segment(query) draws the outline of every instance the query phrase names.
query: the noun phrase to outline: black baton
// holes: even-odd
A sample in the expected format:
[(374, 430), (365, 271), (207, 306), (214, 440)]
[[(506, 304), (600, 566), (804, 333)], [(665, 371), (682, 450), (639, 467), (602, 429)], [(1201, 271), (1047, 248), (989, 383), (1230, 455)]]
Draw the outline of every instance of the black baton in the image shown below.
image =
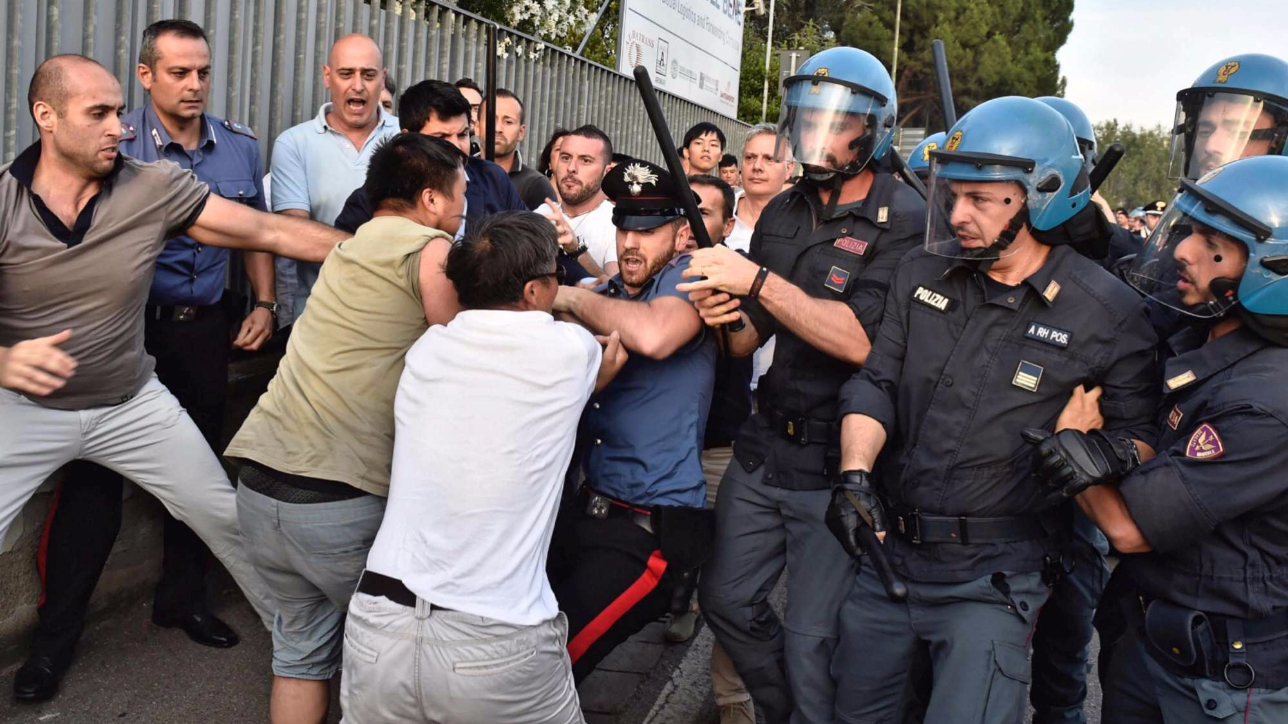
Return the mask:
[(663, 155), (667, 167), (679, 190), (691, 231), (699, 248), (708, 248), (712, 245), (689, 183), (665, 119), (647, 68), (642, 65), (636, 65), (633, 73), (649, 119)]
[(899, 579), (885, 554), (883, 546), (871, 524), (872, 520), (858, 500), (847, 490), (843, 494), (867, 524), (858, 527), (858, 533), (869, 560), (882, 583), (889, 599), (895, 602), (905, 601), (909, 595), (906, 584)]
[(897, 149), (891, 149), (890, 153), (893, 157), (891, 162), (897, 172), (906, 183), (919, 193), (923, 200), (927, 200), (928, 193), (924, 184), (918, 176), (911, 169), (899, 153)]
[(957, 120), (943, 41), (935, 38), (932, 43), (933, 65), (939, 100), (945, 124), (945, 130), (951, 129), (955, 125)]
[(1096, 192), (1125, 154), (1125, 147), (1120, 143), (1114, 143), (1102, 154), (1089, 175), (1089, 183), (1092, 194)]

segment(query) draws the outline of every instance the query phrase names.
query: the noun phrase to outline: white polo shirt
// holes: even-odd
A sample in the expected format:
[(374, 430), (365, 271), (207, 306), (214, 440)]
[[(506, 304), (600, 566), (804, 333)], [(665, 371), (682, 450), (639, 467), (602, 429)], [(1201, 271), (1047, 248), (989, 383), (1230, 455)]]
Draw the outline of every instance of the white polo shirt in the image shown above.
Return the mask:
[(576, 325), (558, 322), (545, 312), (470, 310), (459, 313), (449, 325), (431, 327), (407, 353), (395, 403), (395, 438), (391, 485), (384, 519), (368, 559), (368, 569), (399, 579), (420, 598), (440, 606), (517, 625), (534, 625), (557, 616), (558, 607), (544, 570), (556, 514), (580, 416), (595, 386), (602, 349), (589, 332)]

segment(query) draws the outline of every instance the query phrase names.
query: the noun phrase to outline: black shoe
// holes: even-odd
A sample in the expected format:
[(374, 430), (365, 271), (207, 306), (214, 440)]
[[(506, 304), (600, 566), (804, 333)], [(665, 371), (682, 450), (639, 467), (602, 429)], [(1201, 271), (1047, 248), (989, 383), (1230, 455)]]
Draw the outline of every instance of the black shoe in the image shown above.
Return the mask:
[(62, 672), (50, 657), (42, 656), (34, 656), (27, 660), (17, 672), (14, 679), (14, 695), (17, 700), (32, 702), (41, 702), (50, 700), (56, 695)]
[(203, 612), (172, 616), (160, 616), (154, 613), (153, 620), (155, 624), (165, 628), (179, 627), (195, 642), (202, 645), (218, 648), (230, 648), (237, 645), (240, 640), (238, 634), (229, 626), (211, 613)]

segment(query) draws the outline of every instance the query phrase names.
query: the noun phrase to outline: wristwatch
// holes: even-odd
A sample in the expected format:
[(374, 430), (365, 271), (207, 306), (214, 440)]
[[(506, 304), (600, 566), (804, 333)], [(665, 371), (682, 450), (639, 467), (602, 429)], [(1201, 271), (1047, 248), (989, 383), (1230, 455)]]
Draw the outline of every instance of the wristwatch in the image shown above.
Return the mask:
[(561, 247), (559, 251), (569, 258), (575, 259), (588, 252), (588, 246), (582, 241), (577, 248), (573, 252), (569, 253)]
[(254, 305), (255, 308), (260, 308), (267, 309), (276, 322), (278, 315), (278, 305), (276, 302), (262, 301), (257, 301)]

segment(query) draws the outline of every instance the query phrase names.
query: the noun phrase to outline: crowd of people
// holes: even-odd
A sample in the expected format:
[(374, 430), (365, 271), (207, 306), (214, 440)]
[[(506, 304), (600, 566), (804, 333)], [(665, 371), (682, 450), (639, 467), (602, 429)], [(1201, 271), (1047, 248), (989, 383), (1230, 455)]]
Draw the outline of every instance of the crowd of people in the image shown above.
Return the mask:
[[(1091, 185), (1099, 149), (1088, 117), (1068, 99), (1007, 97), (986, 101), (912, 151), (907, 178), (896, 161), (897, 97), (887, 67), (862, 49), (822, 50), (786, 81), (780, 122), (749, 127), (737, 156), (718, 125), (697, 123), (680, 140), (685, 176), (618, 152), (605, 131), (588, 124), (556, 131), (529, 166), (524, 100), (509, 90), (432, 79), (397, 88), (373, 39), (355, 33), (333, 43), (321, 76), (330, 100), (275, 140), (266, 170), (253, 129), (206, 113), (212, 54), (203, 28), (167, 19), (145, 29), (136, 71), (147, 101), (128, 110), (115, 77), (86, 56), (54, 55), (35, 70), (27, 100), (40, 137), (0, 173), (0, 538), (41, 483), (66, 466), (39, 555), (44, 594), (27, 661), (13, 679), (17, 699), (48, 701), (73, 662), (90, 596), (121, 524), (122, 480), (131, 479), (166, 506), (164, 552), (152, 619), (210, 647), (236, 646), (239, 635), (209, 610), (205, 585), (209, 553), (227, 568), (272, 635), (270, 719), (276, 724), (324, 722), (337, 673), (344, 722), (584, 722), (576, 688), (616, 646), (667, 615), (671, 639), (690, 638), (700, 615), (715, 634), (710, 676), (721, 722), (1023, 722), (1083, 722), (1091, 636), (1099, 629), (1103, 722), (1279, 722), (1288, 719), (1288, 387), (1278, 382), (1288, 359), (1288, 63), (1261, 54), (1222, 59), (1179, 94), (1172, 164), (1180, 192), (1130, 213), (1111, 210)], [(259, 349), (276, 334), (288, 339), (269, 387), (225, 447), (222, 438), (230, 351)], [(241, 306), (224, 293), (234, 248), (256, 298)], [(477, 135), (491, 113), (496, 161), (479, 158)], [(769, 596), (785, 575), (786, 608), (775, 612)]]

